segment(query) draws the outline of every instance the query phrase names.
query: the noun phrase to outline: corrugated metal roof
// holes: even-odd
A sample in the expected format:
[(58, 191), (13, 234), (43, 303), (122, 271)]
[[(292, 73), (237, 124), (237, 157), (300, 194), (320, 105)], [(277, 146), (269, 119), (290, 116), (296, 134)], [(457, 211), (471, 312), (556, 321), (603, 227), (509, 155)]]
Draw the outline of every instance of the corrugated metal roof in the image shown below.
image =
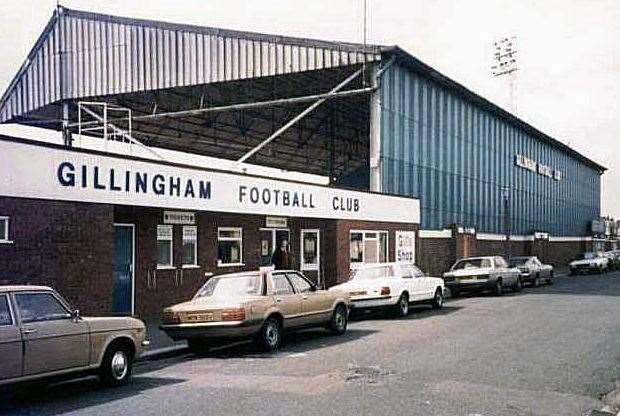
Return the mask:
[(590, 159), (558, 140), (546, 134), (535, 127), (476, 93), (459, 83), (446, 76), (404, 50), (397, 46), (383, 47), (384, 53), (397, 57), (398, 62), (418, 73), (446, 88), (457, 93), (460, 96), (481, 108), (506, 120), (517, 127), (567, 153), (573, 157), (602, 172), (606, 171), (607, 168)]
[(550, 143), (602, 172), (606, 168), (572, 149), (448, 77), (396, 46), (386, 47), (280, 36), (114, 16), (74, 10), (58, 7), (15, 77), (0, 100), (0, 123), (16, 121), (27, 122), (38, 118), (62, 99), (80, 99), (97, 96), (116, 96), (120, 94), (176, 88), (342, 67), (374, 61), (396, 56), (399, 62), (445, 87), (490, 112), (496, 114), (537, 137)]
[(128, 18), (72, 10), (60, 7), (55, 12), (16, 76), (0, 100), (0, 122), (12, 121), (35, 110), (62, 99), (72, 99), (204, 84), (324, 69), (373, 61), (381, 59), (379, 46), (334, 42), (279, 36)]

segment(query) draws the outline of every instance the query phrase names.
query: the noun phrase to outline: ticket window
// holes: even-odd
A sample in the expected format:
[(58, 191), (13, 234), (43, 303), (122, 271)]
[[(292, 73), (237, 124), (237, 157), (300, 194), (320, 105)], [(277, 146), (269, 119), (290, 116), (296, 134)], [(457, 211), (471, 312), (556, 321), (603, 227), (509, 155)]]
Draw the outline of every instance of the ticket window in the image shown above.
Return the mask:
[(260, 230), (261, 242), (261, 265), (266, 266), (271, 264), (271, 257), (276, 247), (280, 245), (283, 240), (287, 240), (289, 243), (289, 250), (290, 248), (290, 231), (287, 229), (270, 229), (264, 228)]

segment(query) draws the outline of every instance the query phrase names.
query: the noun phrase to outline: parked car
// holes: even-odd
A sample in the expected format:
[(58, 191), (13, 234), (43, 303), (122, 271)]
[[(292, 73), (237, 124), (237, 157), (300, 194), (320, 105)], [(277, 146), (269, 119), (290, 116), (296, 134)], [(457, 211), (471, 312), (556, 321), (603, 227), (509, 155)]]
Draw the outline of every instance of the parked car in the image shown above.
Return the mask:
[(234, 273), (212, 277), (197, 291), (192, 300), (165, 308), (163, 312), (161, 328), (174, 340), (187, 340), (190, 348), (197, 353), (205, 352), (214, 341), (224, 339), (233, 339), (253, 337), (262, 349), (274, 352), (280, 345), (284, 331), (314, 326), (324, 326), (337, 335), (344, 334), (347, 326), (350, 303), (348, 294), (344, 292), (320, 290), (300, 272), (289, 270), (273, 270), (273, 268), (263, 268), (258, 271)]
[(344, 283), (335, 286), (329, 289), (346, 291), (350, 296), (353, 308), (359, 309), (383, 308), (392, 310), (399, 316), (407, 316), (411, 302), (420, 302), (429, 303), (435, 308), (441, 308), (443, 304), (444, 284), (442, 279), (438, 278), (425, 276), (414, 264), (404, 263), (381, 263), (379, 264), (369, 264), (358, 266), (351, 271), (350, 280)]
[(146, 332), (145, 326), (141, 320), (128, 317), (101, 317), (97, 318), (81, 317), (79, 311), (71, 309), (66, 301), (52, 288), (41, 286), (0, 286), (0, 385), (33, 380), (53, 376), (63, 376), (90, 373), (96, 373), (106, 385), (116, 386), (125, 384), (131, 376), (133, 360), (141, 354), (142, 350), (149, 342), (145, 340)]
[(569, 263), (569, 272), (571, 275), (595, 272), (600, 274), (606, 272), (609, 267), (609, 258), (605, 256), (602, 252), (585, 252), (577, 257), (576, 259)]
[(620, 270), (620, 250), (612, 250), (604, 253), (605, 255), (609, 260), (609, 270)]
[(486, 256), (484, 257), (471, 257), (458, 260), (451, 268), (449, 272), (444, 273), (444, 280), (445, 284), (450, 290), (452, 296), (457, 296), (464, 291), (478, 291), (491, 290), (497, 295), (503, 294), (504, 288), (509, 287), (516, 292), (521, 291), (522, 285), (519, 269), (510, 267), (502, 256)]
[(544, 264), (535, 256), (517, 256), (509, 258), (509, 267), (515, 267), (519, 269), (521, 274), (521, 281), (523, 284), (527, 283), (534, 287), (538, 287), (543, 281), (549, 284), (553, 284), (554, 269), (552, 265)]

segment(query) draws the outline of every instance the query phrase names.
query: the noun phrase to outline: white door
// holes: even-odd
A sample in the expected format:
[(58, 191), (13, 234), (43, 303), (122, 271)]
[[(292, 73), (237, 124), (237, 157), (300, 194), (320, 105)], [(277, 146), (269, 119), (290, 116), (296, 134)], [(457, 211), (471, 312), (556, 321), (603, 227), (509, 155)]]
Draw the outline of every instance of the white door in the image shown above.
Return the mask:
[(421, 275), (416, 274), (416, 270), (415, 266), (401, 263), (399, 266), (401, 278), (405, 281), (409, 289), (410, 296), (410, 300), (415, 301), (425, 299), (427, 290), (423, 274)]
[(320, 271), (320, 238), (318, 229), (301, 229), (300, 244), (300, 269), (317, 284), (317, 286), (322, 287)]

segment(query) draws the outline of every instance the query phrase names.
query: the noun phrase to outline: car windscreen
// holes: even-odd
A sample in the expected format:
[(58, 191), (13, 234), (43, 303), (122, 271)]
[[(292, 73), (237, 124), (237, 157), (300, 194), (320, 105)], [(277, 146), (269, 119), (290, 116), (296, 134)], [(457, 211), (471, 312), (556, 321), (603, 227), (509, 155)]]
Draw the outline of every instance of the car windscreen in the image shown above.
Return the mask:
[(597, 258), (598, 257), (599, 257), (597, 253), (591, 252), (587, 252), (582, 255), (582, 259), (588, 260)]
[(452, 268), (452, 270), (474, 269), (485, 268), (491, 268), (491, 260), (484, 258), (482, 259), (478, 258), (476, 259), (467, 259), (461, 260), (455, 264)]
[(374, 267), (355, 269), (351, 271), (350, 276), (353, 279), (372, 279), (385, 277), (393, 275), (392, 266), (378, 266)]
[(514, 257), (509, 260), (509, 262), (508, 262), (510, 267), (514, 267), (524, 265), (529, 259), (529, 257)]
[(194, 298), (208, 297), (225, 298), (233, 298), (248, 295), (258, 295), (262, 293), (261, 288), (261, 283), (262, 277), (258, 274), (246, 274), (248, 275), (214, 277), (209, 280), (199, 289)]

